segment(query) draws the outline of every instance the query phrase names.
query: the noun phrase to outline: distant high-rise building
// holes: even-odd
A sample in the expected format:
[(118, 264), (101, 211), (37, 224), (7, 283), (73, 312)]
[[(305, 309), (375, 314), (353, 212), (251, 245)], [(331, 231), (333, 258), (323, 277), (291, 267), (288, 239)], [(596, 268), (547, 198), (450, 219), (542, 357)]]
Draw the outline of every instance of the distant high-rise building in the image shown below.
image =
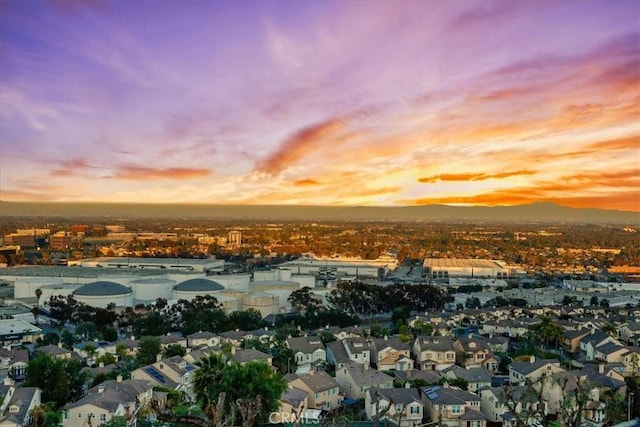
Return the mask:
[(235, 247), (237, 247), (241, 246), (241, 232), (237, 230), (233, 230), (228, 233), (228, 245)]

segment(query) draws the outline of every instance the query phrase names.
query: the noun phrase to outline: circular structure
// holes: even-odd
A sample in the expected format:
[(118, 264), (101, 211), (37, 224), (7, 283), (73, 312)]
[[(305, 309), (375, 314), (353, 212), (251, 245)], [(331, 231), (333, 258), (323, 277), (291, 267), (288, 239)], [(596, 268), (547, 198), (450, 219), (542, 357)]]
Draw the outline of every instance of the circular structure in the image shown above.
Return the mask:
[(240, 301), (236, 298), (228, 296), (221, 295), (216, 297), (216, 298), (221, 305), (224, 311), (229, 314), (235, 311), (240, 310)]
[(244, 296), (243, 301), (243, 309), (246, 310), (250, 308), (256, 309), (262, 314), (263, 318), (270, 314), (276, 313), (278, 312), (279, 300), (278, 296), (267, 293), (259, 293), (249, 294)]
[(96, 281), (82, 286), (73, 292), (73, 295), (77, 301), (91, 306), (104, 308), (108, 305), (113, 303), (117, 306), (133, 306), (133, 293), (131, 289), (118, 283), (109, 281)]
[(172, 291), (176, 284), (175, 280), (155, 278), (150, 278), (146, 279), (140, 279), (134, 280), (129, 283), (133, 290), (135, 300), (148, 301), (154, 301), (158, 298), (163, 298), (168, 300), (172, 298)]
[(173, 288), (173, 293), (174, 299), (181, 299), (190, 300), (199, 295), (214, 295), (219, 293), (225, 289), (224, 286), (219, 283), (209, 279), (201, 278), (193, 278), (180, 283)]

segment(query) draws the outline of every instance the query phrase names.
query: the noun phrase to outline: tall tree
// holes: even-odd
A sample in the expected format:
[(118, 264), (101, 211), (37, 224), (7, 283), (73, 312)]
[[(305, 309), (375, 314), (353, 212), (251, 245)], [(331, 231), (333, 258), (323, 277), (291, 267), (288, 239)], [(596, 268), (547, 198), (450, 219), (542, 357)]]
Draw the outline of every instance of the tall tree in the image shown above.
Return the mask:
[(158, 338), (152, 337), (142, 337), (139, 342), (139, 346), (138, 351), (136, 358), (139, 364), (144, 365), (148, 365), (153, 363), (157, 361), (157, 356), (161, 351), (161, 344)]

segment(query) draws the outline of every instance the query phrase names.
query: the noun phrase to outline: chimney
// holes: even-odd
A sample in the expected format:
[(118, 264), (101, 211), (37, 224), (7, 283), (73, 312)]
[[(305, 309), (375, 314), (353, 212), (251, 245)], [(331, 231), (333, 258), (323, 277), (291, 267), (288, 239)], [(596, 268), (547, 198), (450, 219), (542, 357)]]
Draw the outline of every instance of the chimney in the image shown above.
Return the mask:
[(388, 340), (388, 336), (386, 335), (384, 335), (384, 340), (387, 341)]
[(6, 386), (12, 386), (16, 383), (8, 376), (4, 378), (3, 383)]
[(363, 368), (366, 372), (369, 368), (369, 364), (368, 363), (365, 363), (363, 364)]
[(117, 375), (116, 380), (116, 382), (120, 383), (120, 381), (121, 383), (123, 379), (122, 375)]
[(99, 385), (98, 388), (98, 392), (99, 394), (103, 394), (104, 390), (104, 386), (103, 385)]
[(58, 348), (62, 348), (62, 342), (58, 342)]
[(534, 363), (536, 360), (535, 355), (530, 355), (529, 363), (530, 361), (530, 363)]
[(104, 368), (104, 362), (99, 362), (98, 367), (100, 368)]
[(449, 383), (446, 381), (445, 381), (442, 386), (444, 387), (442, 388), (449, 388)]
[(600, 374), (604, 374), (604, 370), (605, 366), (604, 364), (599, 364), (598, 367), (598, 371)]
[(158, 362), (162, 360), (162, 354), (157, 354), (156, 357), (156, 362)]

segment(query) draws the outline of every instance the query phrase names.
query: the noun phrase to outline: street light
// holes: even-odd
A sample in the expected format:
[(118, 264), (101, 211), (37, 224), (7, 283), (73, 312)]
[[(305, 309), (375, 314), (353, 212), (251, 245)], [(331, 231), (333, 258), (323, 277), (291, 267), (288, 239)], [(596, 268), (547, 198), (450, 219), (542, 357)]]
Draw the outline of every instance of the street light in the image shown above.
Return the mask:
[(634, 395), (634, 393), (633, 392), (629, 392), (628, 397), (628, 421), (632, 420), (631, 419), (631, 410), (632, 402)]

